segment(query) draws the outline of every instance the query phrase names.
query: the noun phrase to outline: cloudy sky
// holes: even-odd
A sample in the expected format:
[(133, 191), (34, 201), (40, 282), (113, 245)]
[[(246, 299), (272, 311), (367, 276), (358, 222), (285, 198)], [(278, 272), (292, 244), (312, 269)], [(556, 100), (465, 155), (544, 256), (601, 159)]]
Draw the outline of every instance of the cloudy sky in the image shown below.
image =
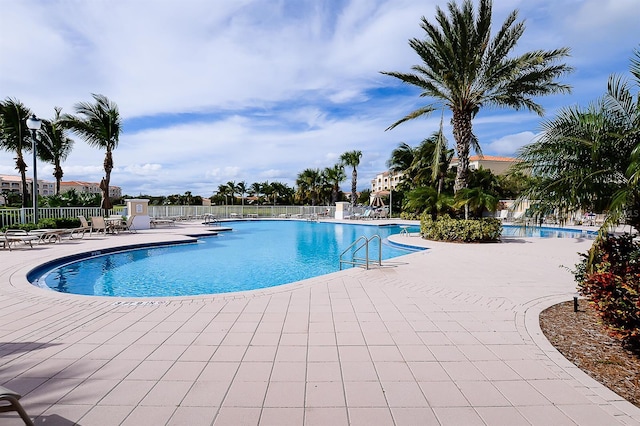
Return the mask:
[[(436, 5), (447, 6), (443, 0), (0, 0), (0, 98), (17, 98), (41, 118), (52, 118), (56, 105), (71, 113), (76, 102), (92, 100), (91, 93), (103, 94), (118, 105), (124, 126), (114, 157), (112, 184), (121, 186), (125, 195), (163, 195), (188, 192), (211, 197), (220, 183), (279, 181), (292, 185), (302, 169), (331, 167), (343, 152), (360, 149), (363, 154), (359, 171), (359, 189), (365, 189), (375, 174), (384, 170), (391, 151), (402, 141), (414, 146), (438, 128), (439, 114), (409, 122), (389, 132), (384, 129), (426, 101), (419, 98), (417, 89), (402, 85), (379, 71), (409, 71), (419, 58), (408, 45), (409, 38), (424, 36), (419, 24), (422, 16), (432, 21)], [(572, 56), (566, 61), (576, 70), (562, 80), (573, 87), (573, 93), (541, 98), (548, 120), (561, 107), (587, 104), (604, 94), (609, 74), (628, 74), (629, 61), (640, 40), (640, 0), (494, 0), (494, 24), (501, 24), (508, 13), (516, 8), (527, 26), (516, 53), (569, 46)], [(518, 147), (530, 142), (540, 128), (541, 118), (527, 111), (482, 110), (473, 123), (485, 155), (513, 155)], [(104, 154), (76, 137), (74, 150), (63, 166), (66, 180), (100, 181)], [(0, 174), (15, 174), (12, 153), (0, 152)], [(39, 178), (53, 180), (52, 167), (42, 163), (38, 170)]]

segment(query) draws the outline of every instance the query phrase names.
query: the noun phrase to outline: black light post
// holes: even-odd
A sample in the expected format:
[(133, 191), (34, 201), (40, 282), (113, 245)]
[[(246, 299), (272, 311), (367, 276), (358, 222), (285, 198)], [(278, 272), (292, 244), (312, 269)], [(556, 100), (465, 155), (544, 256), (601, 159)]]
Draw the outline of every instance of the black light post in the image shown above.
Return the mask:
[(41, 127), (41, 120), (36, 117), (34, 113), (27, 120), (27, 126), (31, 131), (32, 140), (33, 162), (33, 182), (32, 186), (33, 204), (33, 220), (34, 224), (38, 224), (38, 194), (37, 171), (37, 146), (36, 133)]

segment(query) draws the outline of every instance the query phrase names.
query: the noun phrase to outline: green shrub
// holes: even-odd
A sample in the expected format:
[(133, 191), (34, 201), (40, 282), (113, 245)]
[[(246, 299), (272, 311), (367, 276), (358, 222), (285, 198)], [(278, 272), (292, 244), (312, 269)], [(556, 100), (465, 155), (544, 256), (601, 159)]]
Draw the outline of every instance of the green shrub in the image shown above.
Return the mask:
[(495, 218), (487, 218), (467, 220), (463, 219), (453, 219), (446, 215), (440, 216), (434, 221), (429, 214), (423, 213), (421, 220), (421, 233), (424, 238), (438, 241), (461, 242), (495, 242), (500, 240), (502, 230), (502, 226), (500, 220)]
[(39, 220), (37, 226), (31, 223), (21, 224), (17, 224), (9, 226), (1, 227), (0, 232), (4, 232), (8, 229), (18, 229), (22, 230), (29, 231), (36, 229), (59, 229), (76, 228), (81, 225), (79, 219), (75, 218), (45, 218)]
[(420, 218), (421, 217), (417, 214), (412, 212), (406, 212), (402, 211), (400, 215), (400, 218), (406, 220), (419, 220)]
[[(632, 235), (626, 234), (596, 240), (589, 254), (582, 254), (583, 260), (576, 267), (574, 272), (580, 294), (584, 295), (594, 307), (611, 333), (621, 339), (624, 344), (636, 350), (640, 349), (640, 243), (634, 240)], [(587, 261), (591, 255), (591, 264)]]

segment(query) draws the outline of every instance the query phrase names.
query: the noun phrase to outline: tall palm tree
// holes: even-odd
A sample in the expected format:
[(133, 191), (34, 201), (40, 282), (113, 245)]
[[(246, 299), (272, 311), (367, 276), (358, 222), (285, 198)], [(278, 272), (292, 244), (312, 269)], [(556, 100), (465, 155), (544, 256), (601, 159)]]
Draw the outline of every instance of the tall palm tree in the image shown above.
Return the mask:
[(331, 204), (335, 205), (338, 200), (338, 197), (340, 189), (340, 184), (346, 179), (346, 175), (342, 164), (336, 164), (332, 167), (328, 167), (324, 169), (323, 173), (327, 181), (331, 186)]
[(352, 207), (356, 205), (357, 199), (357, 167), (359, 166), (362, 155), (362, 152), (358, 150), (354, 150), (343, 153), (340, 158), (341, 162), (344, 166), (352, 167), (352, 174), (351, 197), (351, 203)]
[(73, 147), (74, 141), (66, 135), (66, 130), (61, 123), (61, 107), (54, 107), (55, 116), (53, 120), (43, 120), (41, 132), (42, 140), (38, 147), (38, 154), (41, 159), (54, 165), (54, 170), (53, 175), (56, 180), (55, 194), (60, 194), (60, 186), (64, 173), (61, 164), (69, 155)]
[[(451, 110), (454, 137), (459, 161), (454, 189), (458, 190), (467, 186), (469, 167), (469, 152), (474, 143), (472, 120), (483, 106), (507, 107), (517, 109), (525, 108), (542, 116), (544, 108), (534, 101), (539, 96), (570, 91), (570, 87), (556, 82), (557, 78), (570, 71), (570, 67), (557, 61), (569, 55), (569, 49), (563, 48), (548, 51), (540, 50), (529, 52), (510, 58), (509, 54), (513, 51), (525, 28), (523, 22), (517, 22), (517, 10), (511, 12), (493, 38), (491, 38), (492, 0), (480, 0), (476, 17), (471, 0), (465, 0), (460, 7), (453, 1), (448, 3), (449, 17), (440, 7), (436, 8), (436, 25), (422, 17), (421, 27), (426, 33), (424, 39), (413, 38), (408, 42), (423, 62), (411, 68), (416, 73), (382, 72), (421, 89), (420, 97), (433, 98)], [(429, 104), (419, 108), (391, 125), (387, 130), (412, 119), (427, 115), (437, 109), (437, 105)]]
[(102, 198), (101, 207), (106, 210), (113, 208), (109, 195), (110, 176), (114, 166), (112, 151), (117, 148), (122, 127), (121, 120), (117, 105), (109, 100), (106, 96), (99, 94), (92, 94), (95, 103), (81, 102), (74, 105), (76, 115), (65, 114), (60, 121), (62, 125), (85, 139), (88, 145), (106, 150), (103, 164), (105, 175), (101, 182)]
[[(31, 112), (26, 106), (16, 99), (8, 98), (0, 103), (0, 146), (3, 150), (10, 151), (15, 153), (16, 169), (20, 172), (22, 185), (22, 207), (26, 207), (28, 198), (27, 195), (29, 191), (27, 186), (26, 173), (27, 164), (24, 160), (23, 149), (30, 150), (31, 146), (30, 133), (26, 125), (26, 121)], [(34, 183), (33, 189), (37, 189), (37, 183)]]

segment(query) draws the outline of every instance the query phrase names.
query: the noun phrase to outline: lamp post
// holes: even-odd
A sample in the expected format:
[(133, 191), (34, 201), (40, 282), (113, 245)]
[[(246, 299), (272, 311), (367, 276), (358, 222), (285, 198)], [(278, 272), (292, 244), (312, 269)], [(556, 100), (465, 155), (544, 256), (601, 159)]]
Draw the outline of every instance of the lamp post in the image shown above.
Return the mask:
[(37, 171), (37, 148), (36, 133), (41, 127), (41, 120), (36, 117), (34, 113), (27, 120), (27, 126), (31, 131), (32, 141), (33, 163), (33, 182), (32, 186), (33, 204), (33, 220), (34, 224), (38, 224), (38, 194)]

